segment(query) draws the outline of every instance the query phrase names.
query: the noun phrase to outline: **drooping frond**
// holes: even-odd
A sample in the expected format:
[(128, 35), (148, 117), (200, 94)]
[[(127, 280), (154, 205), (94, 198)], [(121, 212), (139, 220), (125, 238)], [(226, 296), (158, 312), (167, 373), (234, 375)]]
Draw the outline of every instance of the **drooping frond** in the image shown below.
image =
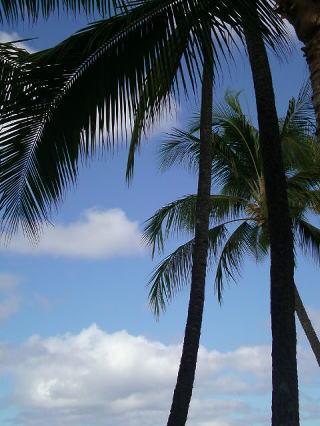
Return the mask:
[[(149, 296), (150, 305), (155, 315), (159, 316), (160, 312), (165, 310), (167, 305), (180, 290), (187, 284), (192, 266), (192, 258), (193, 240), (192, 240), (181, 246), (167, 257), (158, 265), (149, 282), (150, 287)], [(227, 230), (224, 224), (215, 227), (209, 230), (209, 250), (213, 256), (217, 253), (217, 251), (225, 239), (227, 234)]]
[[(105, 146), (114, 142), (117, 135), (129, 125), (124, 120), (131, 120), (142, 90), (145, 90), (144, 78), (153, 61), (160, 55), (166, 58), (166, 42), (172, 31), (176, 31), (177, 44), (179, 44), (178, 29), (169, 26), (165, 14), (146, 22), (145, 17), (136, 12), (97, 23), (67, 40), (56, 48), (33, 56), (35, 65), (30, 72), (35, 83), (29, 95), (28, 102), (22, 105), (15, 99), (6, 104), (6, 116), (1, 117), (3, 128), (0, 143), (7, 147), (3, 154), (2, 170), (5, 177), (0, 183), (1, 203), (5, 208), (3, 213), (4, 223), (9, 233), (15, 231), (20, 220), (25, 230), (34, 233), (36, 224), (46, 219), (51, 205), (56, 205), (63, 195), (65, 189), (76, 180), (79, 157), (89, 155), (97, 149), (100, 141), (105, 140)], [(141, 49), (137, 52), (135, 48), (143, 38)], [(155, 86), (153, 80), (150, 84), (150, 93)], [(63, 66), (55, 65), (63, 62)]]
[(320, 229), (305, 220), (301, 219), (294, 220), (294, 229), (296, 234), (296, 239), (301, 249), (307, 256), (311, 256), (316, 262), (320, 262)]
[[(176, 39), (177, 35), (173, 34), (171, 40), (167, 40), (166, 56), (156, 60), (145, 79), (145, 88), (142, 92), (134, 114), (134, 125), (132, 131), (129, 149), (126, 174), (126, 178), (130, 181), (133, 175), (135, 156), (136, 151), (139, 149), (142, 135), (148, 133), (148, 126), (152, 125), (157, 119), (161, 119), (165, 112), (170, 112), (172, 106), (170, 102), (177, 103), (179, 100), (180, 81), (183, 85), (184, 91), (187, 92), (183, 67), (183, 62), (188, 62), (189, 50), (193, 47), (190, 27), (181, 25), (179, 36), (180, 40), (178, 49)], [(197, 76), (193, 67), (190, 70), (191, 81), (195, 84)], [(151, 84), (152, 86), (152, 91), (149, 90)]]
[(190, 274), (192, 263), (192, 256), (193, 240), (181, 246), (162, 261), (155, 270), (149, 282), (150, 287), (149, 296), (149, 300), (150, 306), (154, 314), (158, 317), (162, 311), (165, 311), (167, 305), (173, 298), (186, 284)]
[(229, 279), (236, 280), (236, 276), (240, 274), (243, 261), (245, 255), (253, 255), (256, 260), (261, 260), (268, 252), (268, 246), (266, 243), (266, 236), (262, 234), (257, 224), (252, 225), (245, 221), (234, 230), (224, 245), (218, 258), (215, 279), (215, 288), (218, 299), (221, 303), (225, 281)]

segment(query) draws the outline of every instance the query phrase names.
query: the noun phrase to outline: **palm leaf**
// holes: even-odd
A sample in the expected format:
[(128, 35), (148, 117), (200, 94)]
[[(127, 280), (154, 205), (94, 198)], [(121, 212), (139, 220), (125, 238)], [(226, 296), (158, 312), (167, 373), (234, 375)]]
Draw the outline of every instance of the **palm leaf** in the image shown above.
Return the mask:
[[(190, 170), (198, 170), (199, 160), (199, 154), (200, 140), (198, 136), (187, 130), (185, 131), (181, 129), (174, 128), (172, 132), (166, 135), (166, 138), (161, 145), (159, 151), (160, 169), (164, 171), (176, 165), (181, 165)], [(215, 143), (217, 142), (216, 135), (215, 136)]]
[(47, 18), (51, 14), (55, 12), (79, 13), (83, 12), (91, 15), (98, 11), (101, 15), (112, 14), (124, 5), (123, 0), (43, 0), (0, 0), (0, 22), (6, 21), (11, 23), (20, 19), (22, 20), (27, 19), (34, 21), (41, 17)]
[(296, 238), (300, 247), (305, 254), (311, 256), (315, 261), (319, 262), (320, 258), (320, 229), (311, 224), (305, 220), (301, 219), (294, 220), (294, 229), (296, 234)]
[(215, 279), (215, 288), (219, 302), (221, 302), (224, 288), (225, 281), (231, 279), (235, 281), (236, 279), (236, 275), (240, 274), (244, 256), (249, 254), (253, 255), (256, 260), (261, 260), (268, 254), (268, 242), (266, 239), (266, 235), (263, 231), (262, 233), (257, 224), (252, 225), (245, 221), (234, 230), (224, 245), (218, 258)]
[(297, 98), (291, 98), (288, 108), (286, 116), (283, 120), (280, 120), (281, 138), (283, 139), (289, 136), (290, 137), (293, 133), (298, 132), (299, 135), (306, 133), (309, 135), (315, 131), (315, 121), (314, 110), (312, 102), (312, 90), (311, 86), (310, 81), (306, 81), (300, 90)]
[[(165, 310), (167, 305), (180, 290), (187, 284), (192, 265), (192, 253), (194, 240), (191, 240), (178, 248), (161, 262), (153, 273), (149, 282), (150, 287), (149, 296), (150, 305), (155, 315), (159, 316), (160, 312)], [(215, 255), (219, 247), (220, 247), (227, 235), (227, 230), (224, 224), (221, 224), (209, 230), (209, 250), (213, 256)]]
[[(196, 195), (189, 195), (167, 205), (158, 210), (153, 216), (146, 221), (144, 232), (144, 238), (147, 244), (151, 246), (153, 256), (157, 249), (160, 254), (164, 248), (164, 241), (170, 236), (175, 233), (179, 234), (181, 232), (193, 233), (195, 228), (196, 200)], [(240, 214), (244, 212), (247, 201), (236, 197), (221, 195), (211, 195), (210, 200), (210, 222), (216, 224), (220, 222), (239, 220)]]

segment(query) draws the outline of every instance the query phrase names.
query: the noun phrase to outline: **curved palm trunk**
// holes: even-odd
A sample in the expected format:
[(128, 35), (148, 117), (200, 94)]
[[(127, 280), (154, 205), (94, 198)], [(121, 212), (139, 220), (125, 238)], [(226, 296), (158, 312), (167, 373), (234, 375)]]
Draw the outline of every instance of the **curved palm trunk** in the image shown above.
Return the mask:
[(195, 240), (193, 251), (193, 257), (192, 276), (189, 306), (182, 353), (176, 385), (167, 426), (184, 426), (187, 420), (188, 412), (193, 388), (201, 330), (204, 304), (206, 272), (208, 248), (208, 237), (210, 202), (211, 176), (212, 146), (212, 128), (213, 80), (213, 63), (212, 52), (207, 45), (204, 49), (204, 62), (202, 84), (202, 96), (200, 130), (200, 155), (196, 212)]
[(320, 342), (318, 337), (316, 333), (305, 309), (297, 288), (295, 286), (295, 307), (298, 318), (307, 338), (318, 363), (320, 368)]
[(271, 312), (272, 334), (272, 426), (299, 426), (299, 410), (296, 344), (295, 307), (293, 239), (289, 214), (285, 174), (282, 159), (281, 145), (271, 72), (264, 42), (258, 26), (254, 31), (246, 31), (246, 39), (253, 77), (256, 96), (261, 146), (268, 210), (268, 219), (271, 253)]
[(317, 138), (320, 143), (320, 27), (319, 30), (309, 42), (305, 46), (304, 50), (308, 64), (309, 64), (311, 84), (312, 84), (313, 96), (313, 103), (316, 115), (317, 123)]
[(310, 76), (313, 92), (313, 102), (316, 114), (318, 131), (317, 133), (319, 142), (320, 140), (320, 2), (317, 0), (278, 0), (279, 10), (283, 17), (287, 18), (294, 27), (297, 35), (300, 40), (304, 45), (303, 51), (304, 51), (310, 70)]

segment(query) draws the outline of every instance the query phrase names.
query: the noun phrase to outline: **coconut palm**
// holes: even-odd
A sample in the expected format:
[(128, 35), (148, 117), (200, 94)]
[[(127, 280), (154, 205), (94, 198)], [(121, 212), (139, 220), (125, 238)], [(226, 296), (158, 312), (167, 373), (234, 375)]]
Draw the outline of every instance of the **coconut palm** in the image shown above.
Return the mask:
[(297, 362), (297, 350), (295, 316), (294, 267), (294, 247), (292, 227), (290, 217), (286, 179), (282, 155), (281, 138), (276, 107), (271, 70), (265, 45), (260, 28), (258, 14), (256, 20), (257, 24), (255, 32), (244, 20), (245, 35), (248, 54), (252, 72), (257, 108), (261, 149), (261, 155), (264, 174), (268, 214), (268, 224), (270, 239), (270, 255), (271, 259), (270, 274), (272, 349), (272, 426), (299, 426), (299, 400)]
[[(221, 302), (225, 281), (231, 278), (235, 280), (246, 255), (253, 257), (257, 262), (261, 262), (269, 255), (270, 246), (264, 177), (259, 140), (259, 133), (242, 111), (238, 94), (227, 93), (225, 103), (215, 110), (213, 118), (213, 128), (215, 136), (215, 150), (212, 165), (213, 180), (219, 183), (220, 189), (219, 193), (210, 197), (209, 253), (211, 266), (216, 265), (215, 274), (215, 287), (219, 301)], [(319, 214), (320, 208), (320, 149), (314, 138), (314, 128), (310, 116), (309, 88), (305, 86), (296, 100), (291, 98), (286, 116), (280, 123), (282, 147), (288, 186), (290, 213), (294, 226), (296, 249), (300, 248), (305, 254), (310, 255), (318, 262), (320, 258), (320, 229), (311, 224), (309, 219), (310, 213)], [(191, 239), (165, 258), (158, 266), (151, 277), (149, 297), (151, 306), (157, 317), (182, 287), (187, 284), (192, 262), (191, 254), (194, 241)], [(180, 233), (192, 236), (195, 223), (195, 195), (189, 195), (160, 208), (146, 223), (144, 238), (152, 248), (152, 253), (163, 252), (167, 238)], [(175, 129), (161, 148), (161, 168), (165, 169), (179, 163), (191, 170), (197, 170), (199, 161), (198, 123), (191, 125), (188, 131)], [(320, 343), (304, 308), (299, 294), (296, 289), (296, 312), (320, 366)]]
[(303, 51), (304, 51), (309, 67), (313, 91), (313, 102), (317, 117), (318, 135), (318, 139), (320, 135), (319, 131), (320, 127), (320, 52), (319, 48), (320, 44), (320, 3), (316, 0), (278, 0), (279, 11), (283, 17), (287, 18), (294, 27), (297, 35), (300, 40), (304, 45)]
[[(224, 55), (230, 51), (229, 41), (240, 35), (243, 16), (250, 24), (255, 18), (250, 0), (213, 1), (209, 0), (158, 0), (138, 1), (127, 1), (127, 12), (94, 24), (68, 39), (55, 48), (30, 57), (33, 85), (27, 85), (27, 101), (22, 107), (14, 96), (5, 104), (3, 124), (5, 128), (0, 142), (4, 146), (2, 170), (4, 178), (0, 185), (3, 207), (3, 224), (12, 233), (21, 222), (27, 232), (36, 232), (38, 222), (47, 219), (48, 207), (58, 203), (66, 187), (76, 179), (79, 158), (89, 156), (98, 149), (100, 140), (108, 148), (113, 145), (117, 135), (130, 124), (132, 131), (129, 159), (128, 176), (132, 173), (134, 153), (140, 142), (142, 133), (155, 121), (165, 106), (170, 106), (170, 101), (179, 99), (179, 90), (196, 90), (197, 81), (202, 80), (201, 148), (197, 208), (198, 225), (196, 230), (193, 268), (189, 310), (182, 357), (168, 425), (183, 426), (186, 421), (193, 384), (201, 326), (206, 266), (210, 187), (211, 183), (211, 120), (213, 63), (219, 63), (221, 50)], [(270, 31), (264, 26), (264, 37), (270, 41), (278, 31), (279, 25), (268, 0), (258, 0), (257, 7), (261, 21), (265, 24), (276, 24)]]

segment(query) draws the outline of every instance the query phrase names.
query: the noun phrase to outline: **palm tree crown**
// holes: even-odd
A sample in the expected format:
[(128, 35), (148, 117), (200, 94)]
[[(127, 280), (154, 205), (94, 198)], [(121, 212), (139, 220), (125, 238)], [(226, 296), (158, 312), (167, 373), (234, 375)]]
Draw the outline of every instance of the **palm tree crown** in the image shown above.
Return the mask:
[[(269, 254), (269, 241), (267, 225), (267, 211), (265, 191), (260, 152), (259, 133), (242, 111), (238, 94), (227, 93), (225, 103), (216, 108), (213, 118), (213, 126), (216, 142), (215, 155), (212, 163), (213, 179), (219, 184), (220, 190), (218, 194), (211, 196), (210, 228), (209, 232), (211, 263), (216, 262), (215, 288), (220, 301), (222, 297), (224, 278), (235, 278), (235, 274), (240, 270), (241, 262), (246, 254), (253, 256), (258, 262)], [(309, 87), (305, 86), (297, 99), (291, 99), (286, 117), (280, 121), (282, 147), (286, 172), (290, 213), (292, 219), (296, 246), (318, 259), (320, 255), (320, 230), (309, 222), (310, 213), (320, 213), (320, 188), (319, 167), (320, 151), (314, 136), (314, 129), (310, 105)], [(181, 287), (187, 282), (186, 278), (191, 269), (192, 239), (167, 256), (158, 266), (151, 277), (150, 302), (154, 312), (158, 315)], [(154, 254), (156, 250), (163, 252), (165, 240), (174, 232), (183, 232), (192, 233), (194, 228), (196, 195), (189, 195), (162, 207), (146, 222), (145, 239), (151, 246)], [(161, 148), (161, 167), (165, 168), (179, 163), (191, 168), (198, 168), (199, 139), (197, 135), (198, 129), (197, 116), (187, 132), (176, 128)]]

